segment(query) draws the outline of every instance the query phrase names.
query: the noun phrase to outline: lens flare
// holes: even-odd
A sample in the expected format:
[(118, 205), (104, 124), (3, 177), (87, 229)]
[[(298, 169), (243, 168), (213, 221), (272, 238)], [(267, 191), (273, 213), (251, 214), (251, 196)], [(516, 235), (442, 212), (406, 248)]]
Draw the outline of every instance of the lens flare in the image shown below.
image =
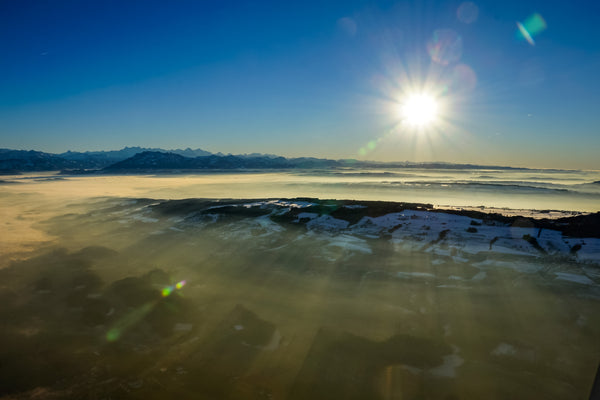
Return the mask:
[(516, 22), (520, 36), (526, 40), (530, 45), (534, 46), (535, 42), (533, 37), (535, 36), (547, 28), (547, 24), (541, 15), (536, 13), (526, 19), (524, 23)]
[(169, 286), (162, 289), (161, 293), (163, 297), (167, 297), (172, 294), (175, 290), (179, 290), (183, 288), (185, 286), (186, 282), (187, 281), (183, 280), (173, 285)]
[[(154, 301), (155, 302), (150, 302), (137, 309), (132, 311), (119, 320), (116, 324), (109, 329), (106, 334), (106, 340), (109, 342), (116, 342), (122, 335), (126, 331), (143, 319), (148, 314), (152, 311), (158, 302)], [(161, 292), (162, 297), (167, 297), (177, 290), (181, 290), (186, 284), (186, 280), (182, 280), (174, 285), (168, 286), (162, 289)]]
[(477, 19), (479, 10), (477, 6), (472, 2), (463, 2), (459, 7), (457, 11), (457, 17), (462, 23), (469, 24), (475, 22)]
[(450, 29), (440, 29), (434, 31), (432, 36), (427, 45), (427, 49), (430, 56), (435, 63), (445, 66), (458, 61), (462, 55), (463, 46), (462, 39), (458, 33)]
[(524, 25), (519, 22), (517, 22), (517, 26), (521, 34), (526, 41), (533, 46), (534, 44), (535, 46), (535, 42), (532, 37), (524, 26)]
[(471, 91), (476, 87), (477, 81), (477, 77), (475, 73), (472, 68), (465, 64), (457, 64), (453, 69), (451, 74), (450, 87), (453, 91), (458, 92)]

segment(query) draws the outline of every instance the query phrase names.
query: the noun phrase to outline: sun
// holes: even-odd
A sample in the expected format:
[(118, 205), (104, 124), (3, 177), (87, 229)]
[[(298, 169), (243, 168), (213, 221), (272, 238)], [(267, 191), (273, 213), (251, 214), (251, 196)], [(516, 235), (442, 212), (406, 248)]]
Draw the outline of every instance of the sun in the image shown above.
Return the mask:
[(438, 103), (434, 96), (423, 93), (408, 95), (404, 101), (400, 106), (400, 116), (404, 122), (411, 126), (423, 128), (428, 126), (435, 122), (439, 109)]

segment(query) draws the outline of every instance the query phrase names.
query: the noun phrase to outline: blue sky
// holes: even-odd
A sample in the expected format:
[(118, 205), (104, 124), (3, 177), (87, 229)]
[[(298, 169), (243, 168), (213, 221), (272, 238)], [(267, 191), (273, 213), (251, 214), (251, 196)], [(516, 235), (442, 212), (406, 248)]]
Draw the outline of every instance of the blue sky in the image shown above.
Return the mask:
[[(591, 1), (475, 1), (465, 5), (460, 1), (314, 1), (233, 2), (229, 1), (25, 1), (0, 1), (0, 147), (49, 151), (117, 149), (126, 146), (177, 148), (191, 147), (226, 153), (264, 152), (284, 155), (391, 160), (465, 162), (540, 167), (600, 169), (600, 112), (600, 30), (596, 27), (600, 6)], [(415, 91), (434, 91), (444, 109), (434, 125), (418, 130), (403, 125), (397, 110), (404, 97)], [(532, 35), (534, 43), (527, 42), (516, 26), (537, 13), (545, 21), (546, 29)], [(436, 37), (450, 39), (440, 42), (441, 54), (430, 53)]]

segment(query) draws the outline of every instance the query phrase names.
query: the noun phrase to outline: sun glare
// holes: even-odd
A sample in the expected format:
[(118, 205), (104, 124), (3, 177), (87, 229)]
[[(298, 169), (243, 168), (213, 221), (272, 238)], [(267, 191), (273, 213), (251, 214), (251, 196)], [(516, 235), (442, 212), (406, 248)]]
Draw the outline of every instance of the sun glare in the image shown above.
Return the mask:
[(433, 96), (426, 94), (414, 94), (407, 97), (405, 101), (401, 105), (400, 111), (403, 121), (410, 125), (418, 127), (426, 127), (435, 121), (438, 113), (438, 104), (436, 100)]

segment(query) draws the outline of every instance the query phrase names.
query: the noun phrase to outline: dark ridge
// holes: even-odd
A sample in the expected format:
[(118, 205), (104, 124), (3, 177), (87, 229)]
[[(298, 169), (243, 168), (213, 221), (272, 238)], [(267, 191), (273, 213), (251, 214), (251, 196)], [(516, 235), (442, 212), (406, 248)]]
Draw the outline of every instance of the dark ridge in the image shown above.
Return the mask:
[(235, 218), (250, 218), (263, 216), (271, 213), (271, 210), (257, 206), (248, 207), (244, 206), (236, 205), (225, 205), (227, 206), (220, 207), (216, 209), (211, 209), (202, 211), (201, 214), (209, 214), (215, 212), (222, 216), (230, 217)]
[(250, 200), (242, 200), (222, 199), (218, 200), (202, 199), (184, 199), (182, 200), (167, 200), (150, 206), (154, 211), (164, 215), (176, 215), (196, 213), (202, 212), (211, 207), (219, 207), (247, 202)]
[(499, 223), (520, 227), (551, 229), (561, 231), (564, 235), (574, 237), (591, 237), (600, 238), (600, 211), (592, 214), (564, 217), (556, 219), (537, 219), (529, 217), (513, 216), (505, 216), (498, 213), (487, 213), (473, 210), (431, 209), (430, 212), (438, 212), (471, 217), (469, 218), (481, 219), (484, 224)]
[[(298, 198), (294, 199), (281, 199), (288, 201), (305, 201), (315, 203), (311, 206), (303, 208), (293, 208), (285, 214), (278, 216), (272, 216), (273, 220), (284, 222), (289, 221), (296, 220), (299, 214), (305, 212), (312, 213), (316, 213), (320, 215), (329, 215), (335, 218), (347, 221), (352, 225), (358, 222), (365, 216), (374, 218), (391, 213), (401, 212), (407, 210), (420, 210), (424, 211), (434, 208), (431, 204), (406, 203), (396, 202), (362, 201), (346, 200), (323, 200), (312, 198)], [(366, 206), (363, 208), (350, 208), (345, 206), (358, 206), (356, 205)]]
[(228, 155), (224, 156), (213, 155), (191, 158), (172, 153), (153, 151), (145, 151), (127, 159), (104, 168), (105, 171), (120, 171), (159, 170), (202, 170), (209, 169), (213, 170), (218, 169), (258, 169), (291, 168), (296, 165), (282, 157), (249, 157)]
[(556, 220), (555, 223), (558, 227), (554, 228), (560, 230), (565, 235), (573, 237), (591, 237), (600, 238), (600, 211), (592, 214), (561, 218)]
[[(325, 200), (310, 198), (295, 198), (291, 199), (227, 199), (221, 200), (199, 199), (172, 200), (164, 201), (151, 206), (154, 211), (167, 215), (185, 215), (193, 213), (210, 213), (233, 216), (247, 217), (265, 215), (269, 213), (260, 207), (250, 206), (246, 203), (272, 200), (313, 202), (309, 207), (297, 208), (291, 208), (288, 212), (278, 215), (272, 215), (271, 219), (277, 222), (285, 223), (297, 220), (300, 213), (308, 212), (320, 215), (329, 215), (335, 218), (344, 220), (354, 225), (364, 217), (377, 217), (407, 210), (425, 211), (463, 216), (482, 221), (483, 225), (494, 225), (498, 224), (517, 227), (557, 230), (570, 237), (589, 237), (600, 238), (600, 212), (592, 214), (554, 219), (537, 219), (529, 217), (515, 216), (504, 216), (500, 214), (469, 210), (448, 210), (435, 208), (430, 204), (345, 200)], [(471, 225), (477, 226), (479, 222), (475, 221)], [(351, 208), (359, 205), (365, 207), (357, 208)], [(242, 208), (243, 203), (248, 206)]]
[(71, 160), (67, 160), (56, 155), (35, 151), (9, 150), (0, 151), (0, 170), (5, 172), (22, 171), (32, 171), (55, 170), (59, 170), (67, 168), (80, 168), (82, 163)]
[[(391, 213), (401, 212), (407, 210), (420, 210), (424, 211), (433, 208), (433, 205), (429, 204), (407, 203), (386, 202), (370, 201), (361, 202), (359, 201), (344, 201), (335, 211), (331, 213), (333, 217), (346, 220), (351, 224), (357, 223), (361, 218), (366, 216), (373, 218), (379, 217)], [(354, 206), (357, 205), (367, 206), (364, 208), (350, 208), (344, 206)]]

